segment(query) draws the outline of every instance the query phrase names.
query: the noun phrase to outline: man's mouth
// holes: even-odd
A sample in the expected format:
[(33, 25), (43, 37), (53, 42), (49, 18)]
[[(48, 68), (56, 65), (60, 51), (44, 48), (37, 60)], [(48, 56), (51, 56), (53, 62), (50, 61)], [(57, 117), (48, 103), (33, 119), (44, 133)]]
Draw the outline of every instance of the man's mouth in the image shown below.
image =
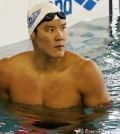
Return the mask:
[(64, 45), (58, 45), (53, 48), (62, 49), (64, 48)]

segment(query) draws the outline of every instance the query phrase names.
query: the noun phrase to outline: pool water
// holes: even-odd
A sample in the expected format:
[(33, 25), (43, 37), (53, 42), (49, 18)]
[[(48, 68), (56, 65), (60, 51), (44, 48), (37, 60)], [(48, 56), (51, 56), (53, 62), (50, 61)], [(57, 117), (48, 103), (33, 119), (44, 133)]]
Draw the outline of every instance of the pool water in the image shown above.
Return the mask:
[[(120, 132), (120, 75), (120, 51), (119, 38), (115, 39), (109, 35), (109, 25), (108, 18), (99, 18), (101, 19), (94, 20), (87, 22), (81, 22), (69, 28), (68, 27), (69, 38), (68, 36), (67, 49), (68, 49), (86, 57), (92, 59), (98, 64), (102, 71), (113, 102), (107, 106), (103, 106), (94, 108), (86, 107), (83, 108), (77, 107), (66, 109), (59, 110), (41, 106), (34, 106), (18, 104), (10, 102), (1, 98), (0, 101), (0, 132), (5, 133), (18, 133), (23, 132), (21, 133), (30, 132), (38, 132), (41, 134), (45, 133), (50, 134), (59, 134), (57, 133), (69, 134), (114, 134), (112, 133), (119, 134)], [(27, 44), (29, 49), (29, 41), (24, 41), (20, 44)], [(12, 44), (10, 48), (19, 45), (20, 43), (16, 44)], [(6, 47), (5, 50), (10, 51)], [(1, 51), (5, 49), (2, 47)], [(3, 57), (3, 55), (0, 56)], [(17, 51), (17, 46), (16, 49)]]

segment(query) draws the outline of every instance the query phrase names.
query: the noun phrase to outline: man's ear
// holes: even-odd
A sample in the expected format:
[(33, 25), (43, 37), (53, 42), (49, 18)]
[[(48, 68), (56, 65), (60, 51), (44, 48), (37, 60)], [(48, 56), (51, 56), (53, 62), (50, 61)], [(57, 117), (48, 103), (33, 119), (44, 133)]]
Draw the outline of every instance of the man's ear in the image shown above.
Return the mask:
[(30, 37), (31, 40), (34, 40), (36, 36), (35, 32), (33, 32)]

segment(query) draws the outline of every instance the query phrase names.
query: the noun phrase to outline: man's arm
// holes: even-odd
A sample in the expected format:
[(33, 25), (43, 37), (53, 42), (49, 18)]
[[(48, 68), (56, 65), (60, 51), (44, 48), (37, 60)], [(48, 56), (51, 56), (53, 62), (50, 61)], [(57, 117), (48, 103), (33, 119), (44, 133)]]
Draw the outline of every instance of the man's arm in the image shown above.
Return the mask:
[(7, 67), (8, 63), (7, 65), (7, 59), (3, 59), (1, 60), (0, 61), (0, 97), (9, 98), (8, 93), (8, 88), (9, 90), (8, 85), (7, 76), (6, 78), (7, 74), (6, 68), (9, 68)]
[(103, 104), (103, 105), (109, 102), (110, 102), (110, 96), (107, 88), (105, 84), (103, 75), (100, 69), (99, 68), (93, 61), (89, 60), (84, 63), (83, 76), (84, 85), (85, 85), (82, 93), (83, 97), (83, 101), (84, 105), (89, 106), (95, 106)]

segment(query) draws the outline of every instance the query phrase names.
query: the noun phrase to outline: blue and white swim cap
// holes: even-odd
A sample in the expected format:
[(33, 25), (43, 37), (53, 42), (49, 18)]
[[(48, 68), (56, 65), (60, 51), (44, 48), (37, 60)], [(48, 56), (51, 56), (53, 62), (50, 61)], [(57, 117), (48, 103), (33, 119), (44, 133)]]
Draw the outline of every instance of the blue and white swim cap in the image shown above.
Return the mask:
[[(27, 18), (28, 26), (28, 31), (30, 37), (32, 33), (38, 24), (39, 24), (46, 14), (53, 12), (57, 12), (61, 10), (55, 5), (49, 2), (43, 2), (38, 4), (37, 4), (32, 7), (32, 8), (28, 10)], [(57, 15), (54, 19), (59, 19)]]

